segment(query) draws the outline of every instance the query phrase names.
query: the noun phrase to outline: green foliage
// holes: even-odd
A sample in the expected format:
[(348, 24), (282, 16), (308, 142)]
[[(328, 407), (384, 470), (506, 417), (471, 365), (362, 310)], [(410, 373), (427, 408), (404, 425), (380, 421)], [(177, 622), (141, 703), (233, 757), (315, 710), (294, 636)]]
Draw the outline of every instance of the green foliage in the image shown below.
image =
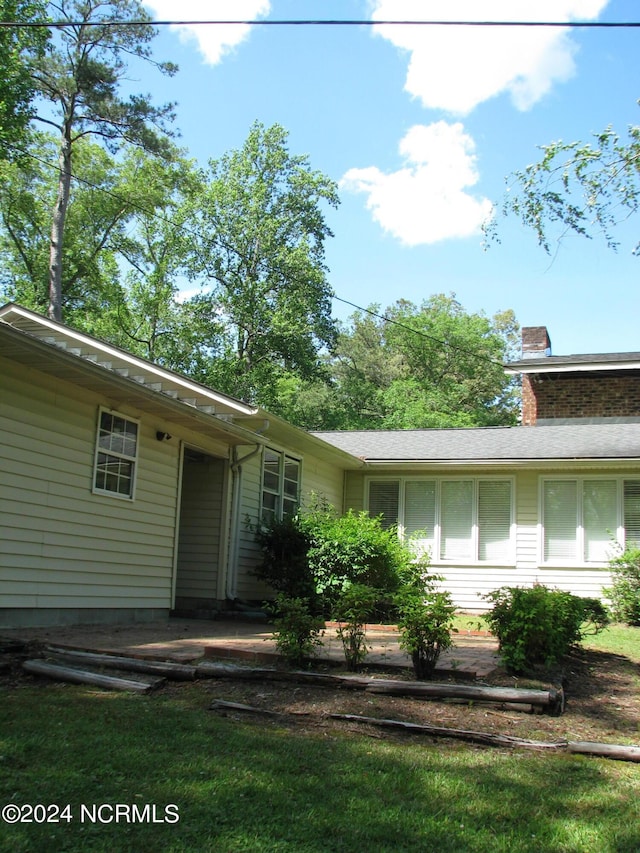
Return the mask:
[(262, 551), (262, 560), (255, 570), (256, 576), (276, 591), (290, 597), (303, 597), (309, 600), (315, 597), (316, 587), (315, 579), (308, 560), (308, 553), (311, 542), (309, 532), (299, 516), (285, 516), (281, 521), (275, 518), (253, 530)]
[(311, 612), (308, 599), (300, 597), (292, 597), (281, 593), (276, 597), (273, 609), (275, 630), (274, 635), (277, 648), (286, 661), (292, 665), (299, 666), (304, 665), (314, 654), (316, 650), (322, 643), (321, 638), (324, 628), (324, 620)]
[(398, 627), (401, 635), (400, 646), (411, 655), (415, 675), (419, 679), (430, 679), (433, 675), (440, 653), (451, 646), (455, 609), (449, 592), (435, 590), (436, 576), (432, 576), (423, 585), (421, 589), (413, 585), (406, 584), (396, 598), (398, 613)]
[(550, 589), (543, 585), (536, 585), (530, 588), (514, 587), (502, 587), (483, 596), (493, 604), (491, 611), (483, 617), (489, 625), (492, 632), (499, 640), (501, 654), (507, 668), (518, 673), (524, 672), (539, 664), (548, 666), (557, 662), (588, 634), (602, 631), (608, 622), (605, 606), (597, 599), (579, 597), (557, 589)]
[(453, 295), (436, 294), (418, 306), (401, 299), (381, 313), (378, 305), (353, 315), (348, 326), (342, 328), (335, 351), (326, 361), (331, 377), (331, 393), (327, 401), (316, 393), (320, 408), (314, 415), (308, 408), (306, 425), (319, 429), (411, 429), (516, 424), (518, 408), (515, 382), (504, 374), (503, 363), (512, 352), (518, 329), (513, 312), (502, 312), (491, 319), (480, 313), (467, 313)]
[(332, 235), (323, 213), (325, 205), (338, 206), (337, 185), (325, 175), (311, 169), (307, 157), (289, 153), (287, 132), (278, 123), (268, 128), (256, 121), (242, 147), (208, 163), (201, 192), (191, 199), (190, 228), (199, 234), (197, 251), (192, 253), (189, 274), (205, 286), (200, 299), (208, 301), (225, 323), (225, 335), (216, 359), (211, 360), (208, 381), (224, 392), (259, 403), (280, 415), (279, 385), (293, 377), (314, 378), (319, 374), (319, 351), (334, 345), (335, 325), (331, 315), (331, 293), (324, 261), (324, 243)]
[(613, 578), (613, 586), (603, 591), (611, 601), (612, 611), (614, 618), (631, 626), (640, 626), (640, 548), (628, 548), (609, 562)]
[(153, 154), (167, 157), (172, 149), (168, 138), (173, 135), (174, 105), (153, 106), (150, 96), (133, 94), (123, 98), (120, 87), (129, 85), (130, 78), (126, 59), (130, 57), (150, 63), (163, 73), (173, 75), (178, 68), (172, 64), (153, 61), (149, 45), (156, 33), (149, 14), (138, 0), (59, 0), (55, 5), (56, 18), (62, 24), (56, 28), (47, 50), (34, 65), (33, 75), (40, 99), (45, 102), (45, 108), (34, 117), (59, 133), (57, 189), (51, 215), (48, 285), (49, 317), (62, 320), (63, 247), (65, 243), (66, 219), (70, 204), (75, 152), (78, 143), (92, 136), (112, 154), (129, 143)]
[(318, 591), (329, 604), (335, 600), (336, 596), (350, 584), (364, 585), (378, 589), (382, 598), (398, 589), (401, 573), (406, 570), (412, 558), (411, 553), (398, 538), (395, 528), (383, 529), (380, 518), (372, 518), (365, 512), (348, 511), (345, 515), (338, 516), (329, 508), (310, 510), (304, 521), (311, 538), (308, 558)]
[[(31, 26), (15, 27), (2, 26), (0, 30), (0, 158), (12, 160), (21, 159), (33, 112), (32, 101), (35, 95), (36, 85), (32, 75), (31, 63), (42, 58), (49, 33), (48, 28)], [(0, 11), (0, 21), (26, 24), (47, 20), (46, 3), (41, 0), (2, 0)]]
[(276, 591), (309, 599), (313, 610), (327, 614), (331, 613), (340, 594), (352, 585), (364, 585), (378, 589), (376, 616), (380, 618), (392, 595), (405, 580), (421, 570), (422, 563), (415, 563), (410, 551), (398, 538), (395, 529), (383, 529), (379, 518), (370, 518), (367, 513), (350, 511), (341, 517), (328, 505), (319, 503), (281, 520), (272, 520), (252, 529), (262, 550), (262, 560), (255, 570), (257, 576)]
[[(569, 230), (584, 237), (591, 238), (596, 235), (602, 237), (610, 248), (617, 248), (618, 242), (614, 235), (617, 227), (640, 210), (640, 126), (629, 126), (627, 139), (623, 139), (610, 127), (594, 135), (593, 143), (578, 141), (566, 143), (561, 140), (541, 147), (543, 154), (540, 160), (513, 175), (513, 184), (502, 206), (502, 215), (514, 215), (536, 234), (539, 243), (549, 254), (553, 228), (557, 226), (559, 239)], [(497, 225), (495, 219), (486, 229), (490, 238), (496, 239)], [(640, 247), (638, 243), (633, 251), (638, 254)]]
[(340, 623), (337, 632), (343, 646), (347, 668), (352, 671), (357, 670), (363, 662), (368, 652), (366, 641), (366, 623), (370, 620), (380, 596), (380, 591), (370, 586), (360, 583), (353, 583), (345, 586), (338, 596), (334, 606), (334, 618)]

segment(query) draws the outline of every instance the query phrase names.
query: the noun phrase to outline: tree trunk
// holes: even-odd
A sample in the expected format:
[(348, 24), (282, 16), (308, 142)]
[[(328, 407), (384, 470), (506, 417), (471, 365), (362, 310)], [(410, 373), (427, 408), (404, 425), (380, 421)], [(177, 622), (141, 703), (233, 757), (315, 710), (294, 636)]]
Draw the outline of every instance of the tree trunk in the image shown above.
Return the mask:
[(62, 252), (66, 215), (70, 196), (72, 147), (69, 124), (65, 123), (60, 149), (57, 197), (53, 212), (50, 246), (49, 281), (49, 303), (48, 314), (49, 318), (61, 322), (62, 318)]

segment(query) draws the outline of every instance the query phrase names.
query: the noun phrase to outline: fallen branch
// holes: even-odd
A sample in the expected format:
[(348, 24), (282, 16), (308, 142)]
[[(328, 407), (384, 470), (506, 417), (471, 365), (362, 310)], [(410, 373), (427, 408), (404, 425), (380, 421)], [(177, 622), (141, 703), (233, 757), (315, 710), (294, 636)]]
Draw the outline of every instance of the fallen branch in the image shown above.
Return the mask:
[(56, 665), (39, 660), (28, 660), (23, 663), (23, 669), (32, 674), (45, 676), (54, 680), (75, 683), (88, 684), (114, 690), (127, 690), (142, 693), (146, 693), (158, 687), (165, 682), (165, 678), (157, 678), (150, 682), (143, 682), (108, 676), (90, 671)]
[(53, 646), (47, 646), (45, 650), (47, 654), (51, 654), (55, 659), (70, 662), (78, 662), (129, 671), (160, 675), (175, 680), (194, 680), (196, 675), (196, 667), (170, 662), (152, 661), (103, 653), (95, 653), (71, 650)]
[(340, 720), (399, 730), (412, 734), (451, 738), (494, 746), (539, 750), (564, 750), (572, 753), (585, 754), (640, 763), (640, 747), (621, 745), (592, 743), (588, 742), (544, 742), (527, 740), (505, 735), (446, 728), (387, 719), (372, 718), (363, 716), (346, 714), (329, 714), (331, 719)]

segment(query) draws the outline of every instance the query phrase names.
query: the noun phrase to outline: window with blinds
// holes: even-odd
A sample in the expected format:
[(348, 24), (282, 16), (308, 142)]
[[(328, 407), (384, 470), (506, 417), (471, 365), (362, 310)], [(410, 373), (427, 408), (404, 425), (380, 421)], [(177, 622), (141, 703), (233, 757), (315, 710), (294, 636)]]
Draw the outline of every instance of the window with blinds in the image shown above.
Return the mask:
[(513, 492), (511, 479), (467, 478), (406, 479), (372, 480), (369, 484), (369, 513), (373, 516), (382, 515), (384, 526), (398, 525), (399, 533), (417, 554), (428, 552), (436, 562), (492, 562), (501, 565), (513, 562)]
[(640, 480), (625, 480), (623, 492), (624, 512), (625, 543), (626, 547), (640, 547)]
[(561, 479), (544, 479), (542, 488), (543, 561), (551, 563), (580, 564), (585, 563), (604, 564), (614, 555), (614, 540), (629, 546), (640, 544), (640, 480), (625, 480), (618, 478), (589, 478)]
[(388, 529), (398, 523), (400, 484), (399, 480), (385, 480), (381, 481), (371, 481), (369, 488), (369, 515), (372, 517), (381, 517), (381, 521), (383, 529)]

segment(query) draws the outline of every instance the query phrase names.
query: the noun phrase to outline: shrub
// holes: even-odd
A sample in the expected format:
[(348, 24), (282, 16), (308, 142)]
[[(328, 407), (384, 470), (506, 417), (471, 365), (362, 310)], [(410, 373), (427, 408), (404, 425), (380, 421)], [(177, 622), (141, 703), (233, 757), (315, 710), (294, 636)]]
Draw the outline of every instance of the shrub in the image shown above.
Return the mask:
[(357, 670), (366, 657), (367, 651), (365, 625), (370, 618), (380, 594), (379, 590), (363, 584), (348, 584), (340, 593), (335, 604), (334, 617), (340, 623), (337, 633), (342, 643), (347, 667), (351, 671)]
[(253, 529), (256, 539), (262, 550), (262, 562), (255, 568), (255, 574), (275, 591), (291, 598), (307, 598), (311, 603), (315, 596), (315, 582), (308, 558), (310, 538), (300, 516), (286, 516), (281, 520), (274, 519)]
[(502, 587), (483, 596), (493, 603), (493, 608), (484, 618), (499, 641), (501, 654), (507, 668), (515, 672), (524, 672), (538, 664), (551, 665), (561, 659), (569, 650), (589, 633), (597, 633), (604, 628), (608, 621), (605, 608), (598, 599), (579, 597), (557, 589), (550, 590), (545, 585), (536, 585), (530, 588)]
[(314, 655), (316, 650), (322, 643), (321, 638), (324, 628), (324, 620), (311, 612), (308, 599), (297, 597), (290, 597), (281, 593), (276, 598), (273, 608), (275, 629), (274, 634), (276, 646), (281, 654), (290, 664), (299, 666), (304, 664)]
[(400, 646), (411, 655), (415, 675), (419, 679), (430, 679), (433, 675), (440, 654), (452, 645), (451, 635), (455, 610), (450, 593), (434, 589), (433, 582), (437, 579), (433, 577), (431, 581), (421, 593), (413, 586), (407, 585), (397, 597), (398, 617), (398, 627), (401, 635)]
[(615, 619), (632, 626), (640, 626), (640, 548), (628, 548), (617, 557), (610, 561), (610, 565), (613, 578), (613, 586), (604, 591), (610, 600), (612, 612)]
[(399, 575), (411, 560), (411, 554), (398, 538), (395, 529), (384, 529), (379, 518), (372, 518), (365, 512), (357, 513), (351, 510), (343, 516), (337, 516), (331, 510), (313, 511), (305, 520), (305, 525), (311, 541), (308, 558), (316, 583), (316, 589), (332, 606), (340, 592), (350, 584), (366, 585), (380, 590), (383, 597), (397, 590), (399, 583)]

